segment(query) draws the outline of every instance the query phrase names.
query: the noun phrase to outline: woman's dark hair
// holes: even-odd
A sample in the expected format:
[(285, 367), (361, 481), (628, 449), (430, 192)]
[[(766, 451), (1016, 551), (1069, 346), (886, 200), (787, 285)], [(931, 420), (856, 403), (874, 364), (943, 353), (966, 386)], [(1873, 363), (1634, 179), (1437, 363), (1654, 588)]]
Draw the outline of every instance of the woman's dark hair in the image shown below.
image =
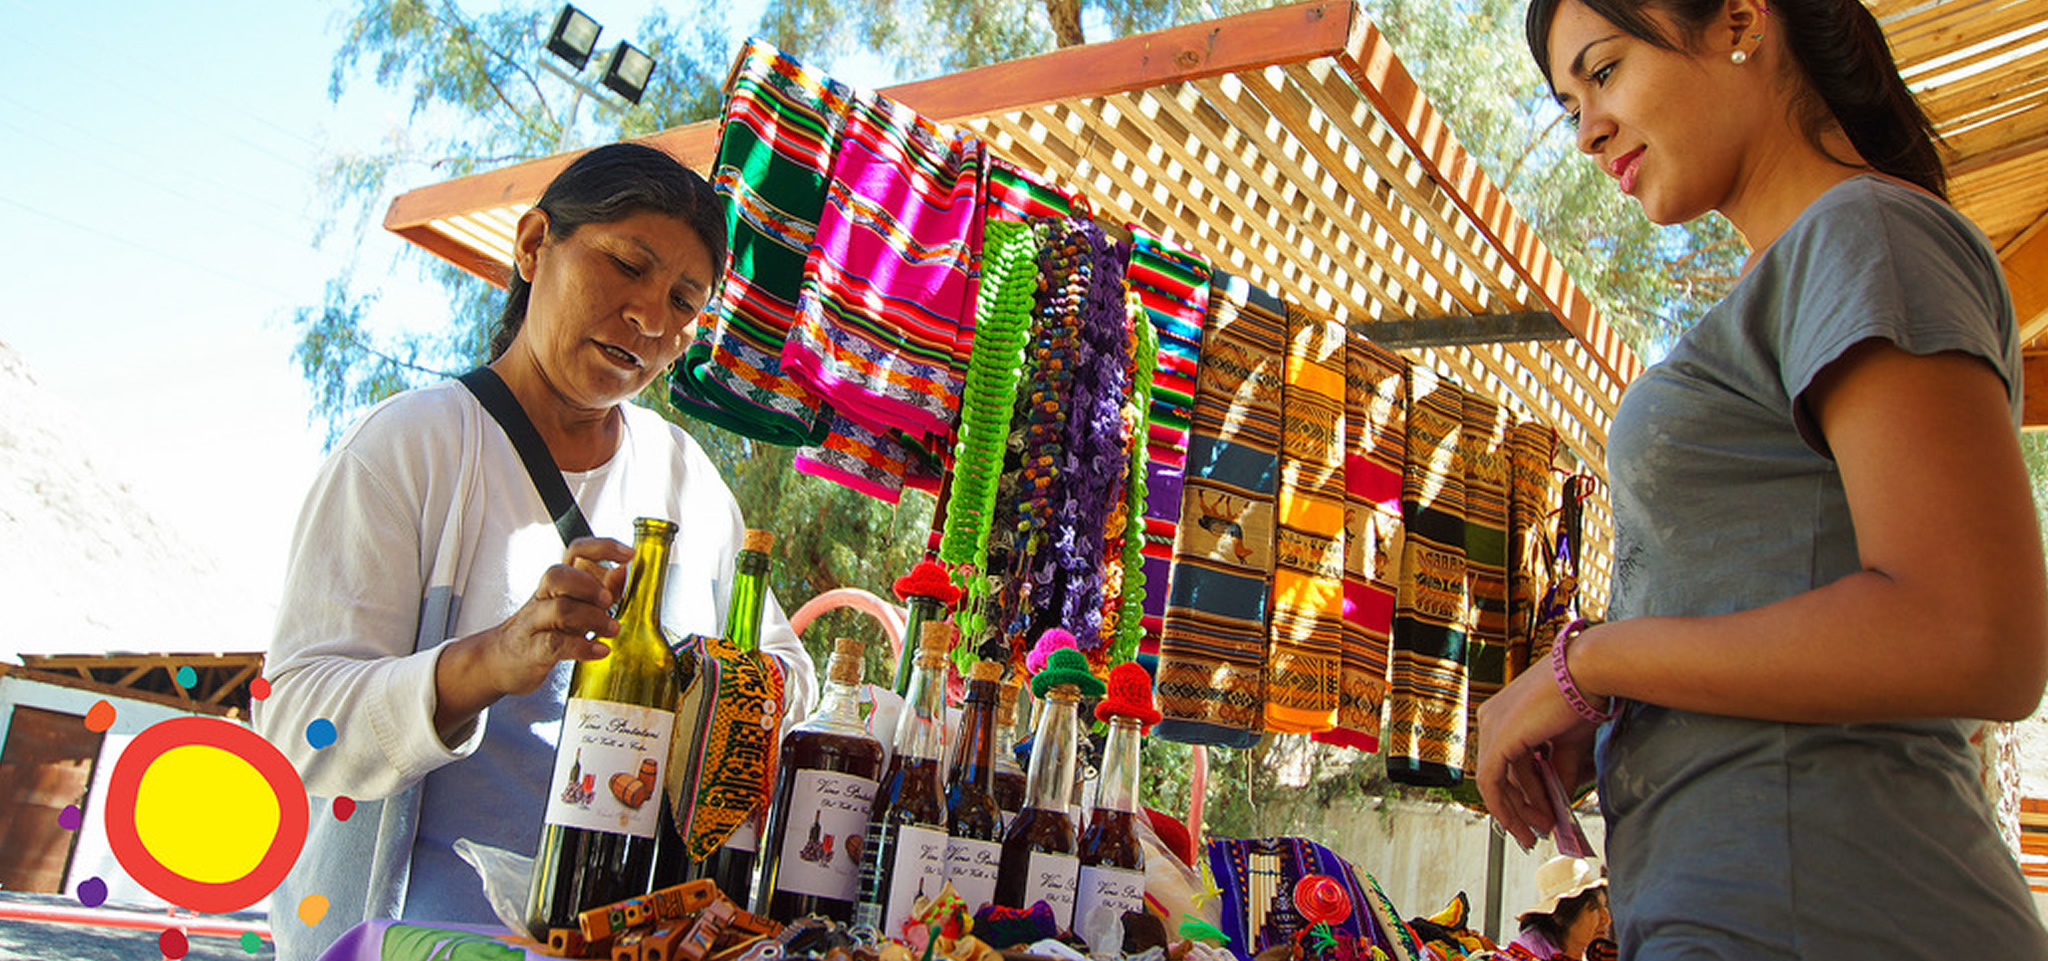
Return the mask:
[(1604, 896), (1604, 887), (1597, 887), (1561, 901), (1551, 913), (1530, 915), (1521, 923), (1522, 930), (1537, 929), (1554, 945), (1563, 948), (1566, 931), (1588, 911), (1593, 910)]
[[(709, 252), (713, 269), (722, 271), (726, 254), (724, 221), (712, 189), (704, 179), (665, 152), (636, 143), (616, 143), (589, 150), (555, 177), (534, 206), (547, 214), (551, 239), (563, 240), (584, 224), (613, 222), (637, 213), (650, 212), (677, 217), (698, 234)], [(525, 321), (531, 286), (514, 267), (507, 285), (507, 297), (489, 341), (490, 358), (502, 357)]]
[[(1795, 109), (1806, 136), (1818, 146), (1829, 127), (1839, 126), (1862, 157), (1880, 172), (1908, 181), (1946, 198), (1946, 173), (1937, 149), (1934, 128), (1900, 76), (1879, 23), (1860, 0), (1770, 0), (1767, 15), (1779, 28), (1804, 83)], [(1576, 0), (1629, 35), (1663, 49), (1678, 51), (1694, 48), (1727, 0)], [(1548, 41), (1555, 13), (1564, 0), (1531, 0), (1525, 26), (1529, 48), (1547, 84), (1551, 75)], [(1682, 38), (1669, 38), (1646, 11), (1653, 6), (1671, 13), (1686, 35)]]

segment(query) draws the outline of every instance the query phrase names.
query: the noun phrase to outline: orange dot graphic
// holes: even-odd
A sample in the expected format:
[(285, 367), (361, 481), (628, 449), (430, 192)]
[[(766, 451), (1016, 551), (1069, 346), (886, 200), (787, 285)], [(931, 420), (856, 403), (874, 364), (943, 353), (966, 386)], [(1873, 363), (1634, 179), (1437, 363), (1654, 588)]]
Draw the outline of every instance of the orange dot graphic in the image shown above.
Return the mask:
[(309, 926), (315, 926), (323, 919), (329, 908), (328, 899), (321, 895), (308, 895), (299, 904), (297, 910), (298, 917)]
[(103, 733), (110, 728), (116, 717), (117, 712), (113, 705), (105, 699), (100, 699), (89, 709), (83, 723), (87, 729), (95, 733)]

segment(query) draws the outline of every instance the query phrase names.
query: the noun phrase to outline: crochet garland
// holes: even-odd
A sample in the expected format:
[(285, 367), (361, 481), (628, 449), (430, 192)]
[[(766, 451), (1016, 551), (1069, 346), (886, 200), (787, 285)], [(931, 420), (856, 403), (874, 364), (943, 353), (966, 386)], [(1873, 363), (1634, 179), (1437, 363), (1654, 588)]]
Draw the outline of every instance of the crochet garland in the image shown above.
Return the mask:
[(1124, 409), (1128, 458), (1128, 485), (1124, 504), (1125, 522), (1121, 551), (1121, 582), (1114, 644), (1109, 648), (1107, 660), (1118, 665), (1136, 657), (1144, 631), (1142, 620), (1147, 586), (1142, 557), (1144, 522), (1148, 493), (1146, 475), (1147, 449), (1153, 382), (1157, 367), (1159, 346), (1156, 332), (1146, 318), (1135, 291), (1130, 296), (1130, 315), (1133, 319), (1131, 397)]
[(1103, 633), (1102, 589), (1105, 583), (1105, 531), (1112, 512), (1121, 508), (1118, 495), (1124, 492), (1129, 467), (1122, 410), (1129, 392), (1129, 317), (1124, 272), (1129, 259), (1129, 243), (1113, 241), (1093, 222), (1084, 222), (1076, 233), (1086, 246), (1087, 288), (1068, 365), (1072, 375), (1060, 473), (1065, 482), (1055, 486), (1051, 536), (1034, 565), (1034, 580), (1043, 585), (1048, 577), (1057, 590), (1056, 623), (1074, 633), (1078, 649), (1094, 655), (1111, 639)]
[[(963, 671), (979, 654), (991, 585), (985, 574), (1006, 441), (1024, 362), (1038, 283), (1036, 256), (1046, 232), (1044, 227), (990, 220), (985, 226), (984, 259), (973, 341), (962, 400), (951, 492), (939, 544), (939, 559), (950, 568), (953, 581), (965, 594), (955, 621), (967, 643), (958, 644), (953, 652)], [(994, 660), (1008, 660), (1006, 652), (995, 652)]]

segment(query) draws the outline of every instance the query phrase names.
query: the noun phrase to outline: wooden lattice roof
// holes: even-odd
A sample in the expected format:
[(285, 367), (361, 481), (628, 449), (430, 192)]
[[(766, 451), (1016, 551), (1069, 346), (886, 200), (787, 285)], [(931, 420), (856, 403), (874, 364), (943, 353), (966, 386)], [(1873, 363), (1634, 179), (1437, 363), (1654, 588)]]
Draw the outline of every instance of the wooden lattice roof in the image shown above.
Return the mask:
[[(22, 666), (0, 663), (0, 674), (89, 691), (150, 702), (194, 712), (236, 718), (247, 718), (250, 704), (249, 683), (260, 676), (265, 655), (255, 652), (222, 654), (109, 654), (21, 655)], [(195, 681), (190, 688), (179, 683), (178, 669), (190, 667)]]
[(2048, 3), (2043, 0), (1865, 0), (1884, 28), (1900, 69), (1947, 144), (1952, 202), (1986, 232), (2005, 266), (2027, 351), (2028, 425), (2048, 425), (2048, 331)]

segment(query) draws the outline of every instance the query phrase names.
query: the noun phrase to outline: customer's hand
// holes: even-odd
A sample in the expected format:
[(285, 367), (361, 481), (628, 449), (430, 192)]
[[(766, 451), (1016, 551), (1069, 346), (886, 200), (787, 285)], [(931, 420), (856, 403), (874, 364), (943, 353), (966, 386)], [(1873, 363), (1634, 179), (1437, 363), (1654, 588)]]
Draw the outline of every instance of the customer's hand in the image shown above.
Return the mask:
[(497, 629), (486, 649), (485, 665), (493, 687), (502, 695), (524, 695), (537, 689), (562, 659), (589, 660), (607, 655), (610, 646), (592, 637), (615, 637), (620, 628), (608, 611), (622, 590), (632, 548), (613, 539), (586, 537), (569, 544), (562, 562), (545, 570), (533, 595)]
[(1538, 836), (1546, 836), (1557, 826), (1535, 767), (1536, 749), (1548, 745), (1552, 765), (1568, 794), (1592, 778), (1592, 748), (1595, 726), (1584, 719), (1567, 702), (1547, 665), (1530, 669), (1485, 702), (1478, 711), (1478, 787), (1490, 813), (1525, 850), (1533, 846)]

